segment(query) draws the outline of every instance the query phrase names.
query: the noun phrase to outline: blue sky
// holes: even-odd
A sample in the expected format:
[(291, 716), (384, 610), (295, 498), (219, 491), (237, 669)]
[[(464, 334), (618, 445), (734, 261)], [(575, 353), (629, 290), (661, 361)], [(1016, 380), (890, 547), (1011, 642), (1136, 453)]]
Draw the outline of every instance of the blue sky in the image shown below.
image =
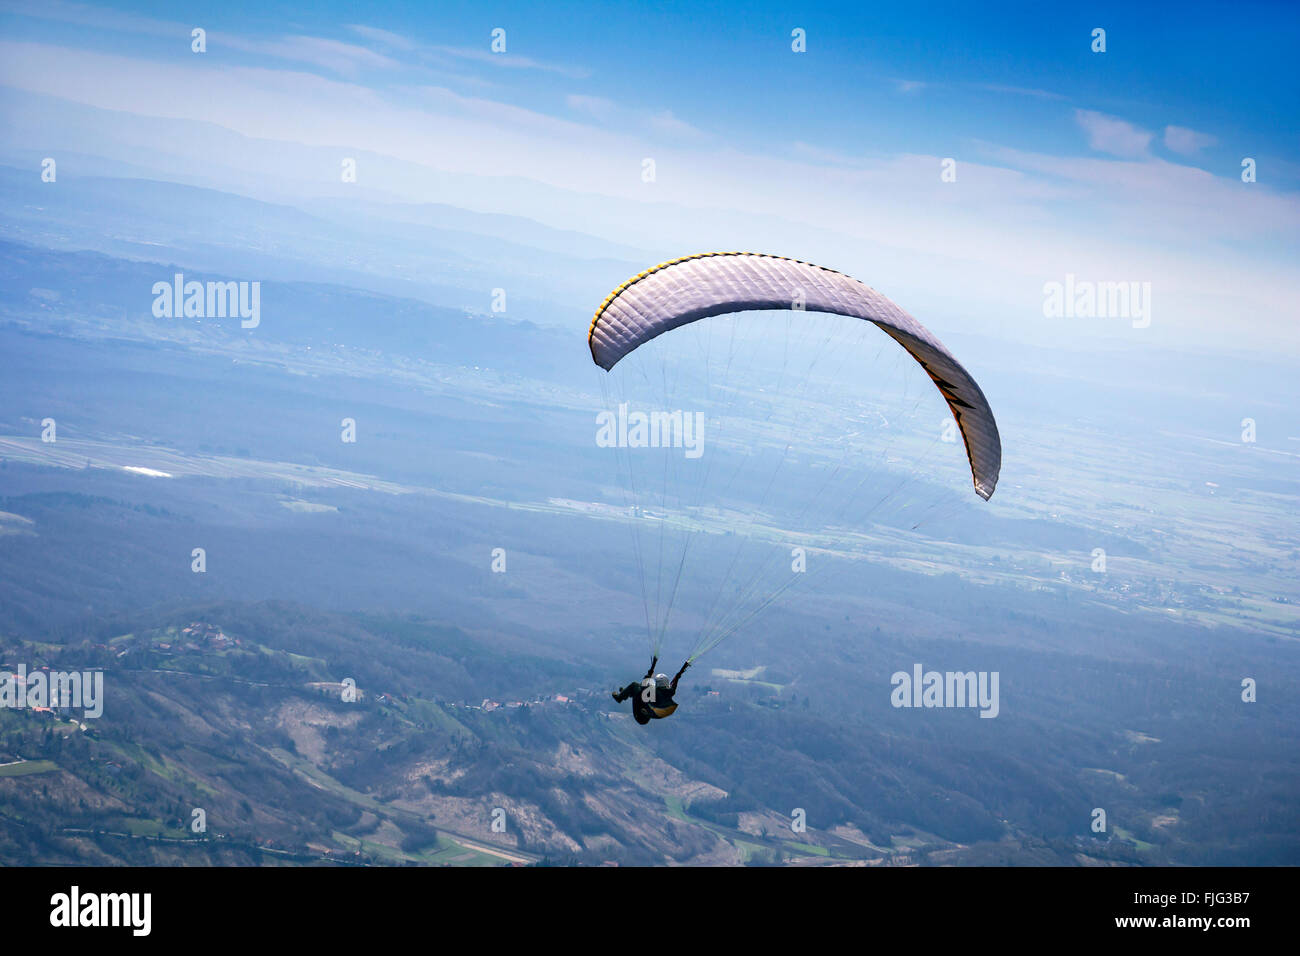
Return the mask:
[[(276, 147), (275, 161), (313, 165), (302, 149), (361, 151), (374, 195), (413, 201), (457, 199), (469, 208), (516, 213), (670, 254), (722, 245), (817, 258), (871, 276), (888, 267), (898, 290), (944, 303), (932, 280), (937, 266), (987, 330), (1007, 327), (996, 316), (1033, 311), (1043, 283), (1066, 274), (1154, 282), (1167, 319), (1152, 332), (1212, 345), (1228, 326), (1248, 326), (1261, 341), (1294, 341), (1300, 213), (1298, 14), (1295, 5), (1090, 5), (1014, 4), (992, 12), (967, 5), (698, 3), (665, 12), (659, 4), (342, 4), (226, 3), (206, 9), (159, 3), (81, 5), (0, 3), (0, 77), (6, 110), (37, 94), (141, 116), (211, 123)], [(187, 31), (197, 24), (209, 31), (207, 54), (190, 54)], [(958, 160), (957, 184), (938, 183), (943, 158)], [(508, 31), (505, 56), (488, 51), (493, 27)], [(1258, 183), (1240, 183), (1242, 157), (1258, 162)], [(808, 53), (790, 52), (792, 28), (806, 29)], [(1104, 55), (1089, 50), (1094, 26), (1108, 31)], [(640, 175), (646, 157), (656, 161), (657, 180), (649, 187)], [(503, 179), (536, 185), (532, 191), (501, 189)], [(154, 149), (184, 152), (184, 144), (158, 142)]]
[[(146, 40), (126, 17), (196, 25), (268, 41), (304, 35), (376, 51), (392, 60), (383, 66), (341, 56), (330, 72), (348, 72), (380, 87), (411, 80), (430, 59), (357, 29), (368, 26), (419, 46), (485, 51), (490, 28), (508, 30), (509, 58), (539, 65), (515, 70), (517, 82), (504, 81), (510, 101), (543, 111), (555, 106), (555, 93), (597, 96), (651, 110), (671, 110), (686, 121), (755, 146), (794, 128), (844, 151), (940, 150), (962, 140), (987, 138), (992, 128), (1004, 145), (1082, 154), (1088, 146), (1068, 106), (1113, 113), (1148, 128), (1205, 126), (1218, 141), (1198, 156), (1203, 166), (1233, 160), (1240, 150), (1290, 159), (1300, 144), (1300, 74), (1292, 57), (1300, 44), (1300, 4), (1088, 4), (1086, 11), (1042, 3), (1003, 4), (993, 11), (969, 3), (885, 4), (695, 3), (675, 9), (654, 3), (386, 3), (372, 11), (349, 4), (225, 3), (211, 7), (169, 3), (60, 5), (68, 14), (57, 19), (13, 16), (14, 10), (51, 11), (52, 4), (6, 3), (5, 34), (71, 41), (110, 50), (127, 34), (141, 54), (184, 56), (165, 35)], [(76, 25), (81, 10), (116, 11), (124, 20), (119, 30)], [(443, 57), (468, 77), (496, 78), (502, 71), (490, 62)], [(791, 27), (807, 29), (809, 53), (799, 58), (788, 51)], [(253, 52), (222, 51), (216, 43), (209, 53), (247, 64), (264, 58)], [(1109, 49), (1101, 56), (1089, 50), (1090, 31), (1104, 26)], [(1298, 169), (1287, 166), (1284, 181), (1295, 185)]]

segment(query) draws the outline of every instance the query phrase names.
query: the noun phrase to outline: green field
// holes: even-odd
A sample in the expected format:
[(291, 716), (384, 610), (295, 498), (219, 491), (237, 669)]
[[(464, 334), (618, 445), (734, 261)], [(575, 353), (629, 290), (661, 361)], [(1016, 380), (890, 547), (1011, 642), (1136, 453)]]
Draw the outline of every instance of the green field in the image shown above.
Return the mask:
[(17, 777), (49, 772), (59, 769), (54, 762), (47, 760), (29, 760), (18, 763), (0, 766), (0, 777)]

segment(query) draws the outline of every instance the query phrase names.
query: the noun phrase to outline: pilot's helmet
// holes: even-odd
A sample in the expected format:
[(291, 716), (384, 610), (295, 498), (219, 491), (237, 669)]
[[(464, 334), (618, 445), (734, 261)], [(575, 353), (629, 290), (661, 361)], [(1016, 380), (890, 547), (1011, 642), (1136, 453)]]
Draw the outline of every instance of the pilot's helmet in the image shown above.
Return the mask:
[(665, 674), (661, 673), (660, 674), (656, 674), (654, 679), (656, 687), (661, 690), (668, 690), (671, 685), (670, 679)]

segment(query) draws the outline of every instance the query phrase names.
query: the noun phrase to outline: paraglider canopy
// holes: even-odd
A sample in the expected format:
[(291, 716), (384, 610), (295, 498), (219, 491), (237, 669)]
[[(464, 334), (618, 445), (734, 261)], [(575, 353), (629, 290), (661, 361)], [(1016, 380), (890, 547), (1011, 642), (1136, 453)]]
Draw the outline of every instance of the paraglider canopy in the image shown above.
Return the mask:
[(608, 372), (632, 350), (666, 332), (707, 317), (754, 310), (786, 310), (831, 313), (871, 321), (901, 345), (927, 373), (947, 403), (964, 440), (976, 492), (987, 501), (994, 492), (1001, 467), (1001, 446), (996, 421), (981, 389), (969, 373), (929, 330), (883, 295), (851, 276), (809, 263), (778, 256), (740, 252), (698, 254), (671, 260), (645, 271), (623, 283), (602, 302), (591, 323), (588, 340), (594, 362)]
[[(997, 423), (979, 384), (927, 328), (880, 293), (848, 275), (792, 258), (722, 251), (677, 258), (643, 271), (615, 288), (597, 308), (587, 335), (592, 356), (607, 409), (598, 416), (597, 446), (614, 449), (652, 654), (657, 658), (679, 596), (678, 627), (698, 634), (689, 662), (743, 629), (803, 579), (827, 583), (826, 569), (868, 554), (873, 538), (896, 556), (903, 535), (969, 507), (956, 461), (948, 488), (929, 452), (961, 435), (976, 493), (987, 501), (997, 486), (1002, 455)], [(936, 388), (951, 414), (936, 433), (923, 403), (937, 406)]]

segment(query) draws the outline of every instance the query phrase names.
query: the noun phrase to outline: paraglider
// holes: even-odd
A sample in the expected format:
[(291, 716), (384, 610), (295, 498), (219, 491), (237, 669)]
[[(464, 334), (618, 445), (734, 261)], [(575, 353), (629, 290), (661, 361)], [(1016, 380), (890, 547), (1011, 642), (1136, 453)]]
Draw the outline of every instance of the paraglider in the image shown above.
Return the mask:
[(630, 698), (633, 700), (633, 716), (637, 723), (643, 725), (654, 719), (661, 719), (671, 716), (677, 709), (675, 698), (679, 680), (692, 662), (686, 661), (671, 680), (664, 674), (654, 674), (658, 659), (656, 655), (642, 680), (631, 683), (610, 695), (619, 704)]
[(830, 313), (869, 320), (898, 342), (924, 369), (947, 402), (963, 435), (977, 493), (987, 501), (995, 490), (1001, 463), (1001, 446), (995, 419), (980, 387), (959, 362), (926, 328), (888, 299), (856, 279), (830, 269), (783, 257), (734, 252), (697, 254), (665, 262), (624, 282), (601, 303), (589, 327), (588, 340), (594, 362), (608, 372), (631, 351), (664, 333), (703, 318), (744, 311), (783, 310)]
[[(884, 332), (924, 371), (945, 402), (963, 442), (976, 495), (988, 501), (996, 489), (1002, 458), (997, 422), (978, 382), (926, 327), (882, 294), (844, 273), (782, 256), (727, 251), (684, 256), (645, 270), (615, 288), (597, 308), (587, 334), (593, 362), (607, 373), (653, 340), (679, 329), (709, 326), (700, 320), (723, 317), (726, 341), (716, 343), (711, 327), (694, 342), (657, 349), (659, 362), (626, 374), (622, 384), (670, 404), (692, 388), (691, 403), (710, 410), (708, 421), (716, 436), (725, 414), (732, 425), (720, 453), (728, 463), (725, 475), (698, 454), (670, 456), (682, 443), (621, 441), (620, 475), (626, 475), (628, 505), (652, 651), (656, 661), (679, 588), (693, 587), (706, 609), (695, 646), (683, 668), (748, 623), (793, 584), (806, 563), (806, 548), (854, 535), (855, 522), (841, 510), (816, 526), (806, 517), (810, 508), (838, 497), (849, 502), (877, 491), (866, 478), (853, 482), (852, 447), (863, 420), (890, 421), (876, 408), (844, 423), (832, 442), (817, 443), (806, 436), (808, 421), (820, 422), (834, 392), (869, 377), (851, 367), (840, 380), (814, 377), (815, 360), (804, 366), (790, 358), (801, 332), (816, 321), (808, 313), (860, 319)], [(734, 365), (748, 347), (737, 343), (741, 328), (761, 329), (758, 319), (730, 320), (731, 313), (785, 311), (785, 338), (755, 331), (752, 352), (767, 351), (777, 372), (756, 366), (749, 378), (738, 377)], [(780, 404), (792, 392), (819, 402), (817, 415), (802, 419)], [(702, 442), (703, 413), (654, 411), (664, 421), (701, 422), (693, 436), (697, 449)], [(619, 396), (616, 417), (612, 409), (597, 420), (622, 423), (628, 416), (629, 397)], [(764, 467), (769, 459), (777, 462), (770, 477), (747, 481), (746, 469)], [(789, 577), (771, 579), (790, 552), (798, 552)], [(829, 445), (845, 451), (839, 462), (818, 461)], [(824, 345), (842, 362), (850, 362), (857, 353)], [(620, 702), (642, 691), (637, 683), (613, 695)], [(772, 434), (774, 423), (791, 429), (785, 440)], [(704, 362), (702, 371), (684, 372), (683, 362)], [(882, 455), (886, 469), (908, 459)], [(890, 480), (879, 500), (887, 500), (896, 487)], [(746, 542), (761, 553), (756, 557), (742, 553)], [(791, 462), (803, 470), (796, 479), (788, 475)], [(805, 369), (793, 390), (794, 368)], [(744, 574), (750, 578), (732, 587), (732, 579)], [(600, 385), (610, 403), (604, 376)]]

